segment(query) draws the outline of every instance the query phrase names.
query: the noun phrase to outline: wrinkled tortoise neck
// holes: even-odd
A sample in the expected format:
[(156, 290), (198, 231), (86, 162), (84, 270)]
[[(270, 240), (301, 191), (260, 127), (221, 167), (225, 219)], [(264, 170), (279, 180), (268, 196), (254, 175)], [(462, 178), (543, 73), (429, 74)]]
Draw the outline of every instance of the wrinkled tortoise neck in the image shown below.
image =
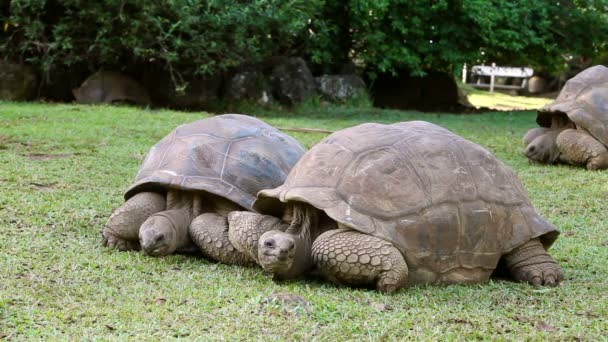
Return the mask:
[(312, 266), (312, 257), (311, 250), (313, 241), (319, 234), (318, 230), (319, 218), (319, 210), (309, 204), (303, 203), (294, 203), (292, 207), (292, 217), (290, 225), (287, 229), (285, 233), (292, 235), (295, 241), (296, 251), (295, 249), (294, 261), (289, 272), (289, 277), (296, 277), (309, 270)]

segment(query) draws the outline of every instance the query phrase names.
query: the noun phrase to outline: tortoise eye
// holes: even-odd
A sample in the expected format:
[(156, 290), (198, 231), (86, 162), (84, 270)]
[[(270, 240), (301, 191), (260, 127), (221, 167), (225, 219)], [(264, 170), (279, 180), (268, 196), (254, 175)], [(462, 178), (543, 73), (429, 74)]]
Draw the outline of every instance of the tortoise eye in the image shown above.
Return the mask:
[(264, 242), (264, 246), (270, 248), (274, 247), (274, 240), (267, 240)]

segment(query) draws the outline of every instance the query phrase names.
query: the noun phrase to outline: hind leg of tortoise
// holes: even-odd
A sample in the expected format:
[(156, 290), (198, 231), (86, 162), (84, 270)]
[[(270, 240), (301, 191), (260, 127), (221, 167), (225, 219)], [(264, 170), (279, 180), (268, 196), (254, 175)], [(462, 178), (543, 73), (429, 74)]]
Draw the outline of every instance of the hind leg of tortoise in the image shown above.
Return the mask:
[(115, 210), (108, 220), (102, 232), (104, 246), (108, 246), (123, 251), (140, 249), (139, 238), (139, 230), (141, 225), (145, 221), (152, 215), (165, 209), (165, 196), (152, 192), (142, 192), (135, 195), (128, 200), (121, 206)]
[(561, 158), (568, 163), (575, 165), (585, 165), (588, 170), (598, 170), (608, 168), (608, 151), (604, 145), (587, 133), (573, 129), (567, 129), (557, 136), (557, 145), (561, 152)]
[(531, 240), (515, 249), (504, 256), (507, 267), (515, 280), (524, 281), (536, 286), (558, 286), (563, 280), (563, 273), (561, 268), (557, 263), (545, 250), (538, 238)]
[(324, 277), (336, 283), (348, 285), (374, 285), (378, 291), (388, 293), (393, 292), (406, 285), (408, 273), (408, 267), (401, 253), (390, 243), (370, 235), (360, 233), (356, 231), (344, 229), (334, 229), (321, 234), (314, 242), (312, 248), (312, 256), (314, 265)]
[[(229, 239), (229, 226), (227, 217), (225, 216), (213, 213), (205, 213), (195, 218), (190, 225), (189, 229), (190, 237), (200, 249), (205, 257), (225, 264), (246, 265), (244, 266), (254, 265), (255, 261), (245, 253), (236, 249)], [(257, 240), (250, 242), (257, 245)]]

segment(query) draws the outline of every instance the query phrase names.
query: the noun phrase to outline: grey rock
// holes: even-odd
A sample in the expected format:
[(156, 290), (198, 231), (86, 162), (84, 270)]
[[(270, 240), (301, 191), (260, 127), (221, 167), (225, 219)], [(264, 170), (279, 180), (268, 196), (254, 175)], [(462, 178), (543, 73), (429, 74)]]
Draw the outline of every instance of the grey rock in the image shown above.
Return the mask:
[(341, 101), (345, 100), (366, 94), (366, 86), (364, 81), (358, 75), (324, 75), (314, 79), (319, 93), (331, 100), (337, 100)]
[(116, 71), (108, 71), (100, 70), (92, 75), (84, 81), (80, 87), (71, 90), (77, 102), (83, 104), (94, 104), (105, 103), (109, 104), (122, 103), (126, 103), (144, 106), (150, 104), (150, 97), (146, 89), (133, 79)]
[(267, 78), (260, 71), (245, 71), (234, 74), (227, 82), (225, 88), (225, 98), (229, 100), (246, 101), (254, 101), (263, 105), (268, 104), (273, 102), (272, 93), (272, 89)]
[(37, 78), (35, 72), (31, 67), (20, 64), (12, 63), (0, 60), (0, 100), (17, 101), (23, 101), (33, 99), (37, 82)]
[(316, 94), (316, 88), (313, 76), (305, 61), (301, 58), (286, 58), (272, 69), (270, 78), (272, 85), (274, 94), (282, 104), (293, 105), (302, 102)]

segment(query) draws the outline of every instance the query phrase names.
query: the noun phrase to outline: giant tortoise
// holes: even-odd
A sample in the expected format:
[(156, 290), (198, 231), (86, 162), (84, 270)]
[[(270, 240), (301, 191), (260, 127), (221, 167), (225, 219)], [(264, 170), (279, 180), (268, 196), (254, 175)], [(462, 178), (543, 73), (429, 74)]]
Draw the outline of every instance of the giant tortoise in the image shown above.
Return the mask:
[(583, 71), (567, 82), (555, 101), (540, 109), (536, 120), (540, 127), (529, 130), (524, 138), (525, 154), (530, 161), (550, 164), (559, 162), (584, 166), (590, 170), (607, 169), (608, 163), (608, 68), (598, 64)]
[[(513, 172), (486, 149), (434, 124), (421, 121), (413, 121), (387, 125), (371, 123), (363, 124), (333, 133), (308, 151), (292, 169), (283, 185), (261, 191), (253, 207), (258, 213), (233, 211), (228, 216), (230, 230), (238, 231), (245, 227), (263, 232), (257, 245), (257, 262), (277, 278), (292, 278), (315, 268), (332, 281), (352, 285), (374, 286), (381, 291), (390, 292), (407, 285), (426, 283), (485, 283), (501, 262), (514, 279), (538, 285), (558, 285), (563, 279), (561, 268), (546, 251), (560, 234), (556, 228), (539, 215), (533, 207), (522, 184)], [(278, 217), (284, 221), (283, 226), (277, 222)]]
[(263, 189), (275, 187), (282, 184), (291, 168), (304, 153), (304, 149), (296, 140), (263, 122), (247, 115), (226, 114), (192, 122), (178, 127), (152, 147), (142, 164), (133, 184), (129, 187), (124, 196), (126, 202), (111, 215), (103, 230), (103, 244), (123, 250), (143, 249), (147, 254), (158, 256), (170, 254), (176, 251), (187, 251), (193, 248), (188, 230), (194, 227), (198, 242), (208, 240), (207, 256), (229, 263), (248, 263), (249, 261), (234, 250), (228, 240), (226, 215), (233, 210), (251, 210), (257, 192)]

